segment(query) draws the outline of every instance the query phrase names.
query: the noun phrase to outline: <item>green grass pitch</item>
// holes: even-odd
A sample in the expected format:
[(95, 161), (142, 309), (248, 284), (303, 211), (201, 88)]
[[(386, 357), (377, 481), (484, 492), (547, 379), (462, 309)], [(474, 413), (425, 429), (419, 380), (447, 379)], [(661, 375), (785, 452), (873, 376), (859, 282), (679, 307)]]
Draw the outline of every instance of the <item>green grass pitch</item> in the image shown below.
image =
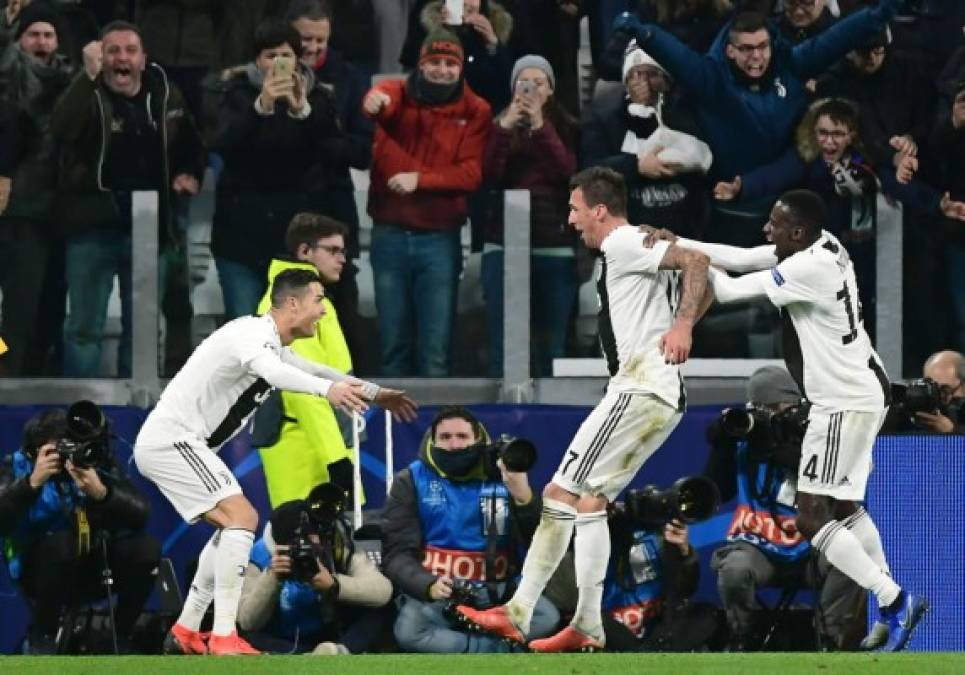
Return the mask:
[(190, 657), (133, 656), (129, 657), (0, 657), (0, 673), (61, 675), (77, 673), (96, 675), (115, 675), (119, 673), (197, 675), (226, 673), (288, 675), (328, 673), (355, 675), (544, 675), (627, 675), (634, 673), (769, 675), (851, 673), (863, 675), (884, 675), (894, 673), (908, 673), (915, 675), (965, 673), (965, 653), (841, 654), (791, 653), (743, 654), (600, 654), (562, 655), (420, 655), (398, 654), (335, 657), (328, 656)]

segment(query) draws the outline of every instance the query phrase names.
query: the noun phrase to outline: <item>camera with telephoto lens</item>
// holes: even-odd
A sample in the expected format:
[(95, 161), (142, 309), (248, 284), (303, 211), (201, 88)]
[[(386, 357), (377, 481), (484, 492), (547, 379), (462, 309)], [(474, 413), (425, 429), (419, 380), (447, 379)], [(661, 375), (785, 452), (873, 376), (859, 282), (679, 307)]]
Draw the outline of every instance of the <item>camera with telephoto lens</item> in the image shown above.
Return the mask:
[(526, 439), (511, 437), (504, 434), (496, 441), (483, 447), (481, 451), (484, 457), (484, 465), (487, 477), (491, 480), (501, 480), (501, 475), (497, 462), (501, 459), (508, 472), (528, 472), (535, 464), (537, 460), (537, 452), (534, 444)]
[(630, 490), (625, 497), (623, 511), (633, 524), (648, 529), (656, 529), (675, 519), (687, 524), (704, 521), (715, 513), (720, 503), (720, 497), (718, 489), (714, 482), (704, 476), (691, 476), (678, 479), (671, 487), (661, 490), (652, 484), (638, 490)]
[(892, 406), (905, 416), (913, 421), (915, 414), (921, 412), (933, 414), (939, 413), (949, 418), (957, 425), (965, 424), (965, 399), (953, 398), (945, 405), (941, 385), (927, 377), (909, 381), (905, 383), (891, 383)]
[(105, 463), (109, 455), (109, 431), (107, 419), (99, 407), (91, 401), (83, 400), (73, 403), (68, 409), (66, 415), (66, 434), (56, 442), (56, 450), (63, 463), (69, 458), (75, 467), (88, 469)]
[(780, 411), (773, 411), (767, 408), (755, 406), (744, 409), (724, 409), (719, 419), (721, 431), (725, 437), (737, 440), (747, 440), (757, 459), (766, 459), (783, 447), (791, 447), (799, 449), (807, 427), (810, 405), (806, 400)]
[[(320, 571), (320, 564), (334, 574), (336, 570), (334, 548), (338, 523), (344, 511), (346, 493), (333, 483), (323, 483), (312, 489), (305, 501), (305, 509), (300, 514), (300, 522), (289, 544), (289, 556), (292, 561), (292, 576), (301, 581), (308, 582)], [(317, 535), (318, 541), (314, 541), (310, 535)]]

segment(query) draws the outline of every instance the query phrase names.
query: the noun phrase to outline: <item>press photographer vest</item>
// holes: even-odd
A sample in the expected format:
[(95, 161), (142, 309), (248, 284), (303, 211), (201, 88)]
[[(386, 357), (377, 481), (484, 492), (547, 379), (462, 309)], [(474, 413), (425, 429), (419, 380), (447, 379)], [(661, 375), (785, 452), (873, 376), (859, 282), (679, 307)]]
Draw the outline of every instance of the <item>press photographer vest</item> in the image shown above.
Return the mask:
[(642, 638), (650, 621), (661, 614), (663, 603), (663, 571), (660, 556), (661, 538), (653, 532), (638, 530), (633, 533), (633, 543), (630, 548), (628, 560), (617, 555), (611, 555), (604, 583), (602, 606), (604, 611), (617, 621), (625, 625), (636, 638)]
[[(3, 538), (2, 554), (6, 557), (10, 577), (16, 581), (20, 576), (21, 566), (21, 554), (25, 544), (49, 534), (69, 529), (73, 526), (75, 509), (81, 501), (81, 494), (73, 480), (61, 481), (51, 479), (44, 483), (26, 518), (20, 521), (8, 537)], [(12, 456), (12, 473), (15, 480), (30, 477), (35, 464), (25, 456), (22, 450), (18, 449)], [(57, 486), (60, 482), (63, 491)]]
[[(750, 450), (746, 442), (740, 442), (736, 450), (738, 502), (727, 536), (728, 541), (744, 541), (757, 547), (769, 557), (780, 562), (793, 562), (801, 560), (809, 554), (810, 544), (799, 532), (796, 526), (797, 511), (794, 505), (796, 493), (796, 476), (790, 475), (782, 468), (749, 461)], [(752, 477), (750, 472), (756, 468)], [(754, 496), (763, 492), (759, 498)]]
[[(307, 636), (315, 636), (321, 633), (324, 622), (320, 609), (323, 602), (322, 596), (310, 584), (296, 580), (289, 579), (282, 581), (276, 608), (271, 620), (265, 630), (272, 635), (294, 640), (297, 635), (301, 639)], [(250, 561), (264, 571), (271, 565), (271, 554), (267, 548), (263, 537), (254, 544), (250, 556)]]
[(425, 544), (423, 566), (435, 575), (449, 575), (454, 578), (481, 581), (486, 580), (485, 565), (489, 524), (495, 514), (496, 554), (492, 562), (496, 580), (506, 579), (509, 573), (511, 542), (509, 530), (509, 492), (503, 483), (496, 481), (474, 481), (456, 482), (442, 477), (420, 459), (409, 466), (416, 492), (419, 518)]

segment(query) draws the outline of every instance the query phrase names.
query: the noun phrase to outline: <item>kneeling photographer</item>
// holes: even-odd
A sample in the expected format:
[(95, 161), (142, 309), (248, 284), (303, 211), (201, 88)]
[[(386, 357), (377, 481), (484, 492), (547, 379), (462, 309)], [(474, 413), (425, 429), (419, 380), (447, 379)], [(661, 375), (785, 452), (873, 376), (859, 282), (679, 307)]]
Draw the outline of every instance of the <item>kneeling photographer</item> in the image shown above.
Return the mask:
[(965, 356), (958, 352), (946, 350), (931, 355), (924, 364), (922, 378), (905, 383), (892, 384), (892, 403), (882, 430), (883, 433), (914, 433), (965, 434)]
[[(79, 401), (65, 411), (57, 408), (37, 414), (24, 425), (22, 447), (4, 460), (0, 469), (0, 532), (10, 575), (20, 586), (33, 614), (27, 649), (33, 653), (70, 652), (80, 645), (68, 644), (66, 632), (58, 645), (55, 641), (64, 611), (106, 596), (105, 581), (113, 581), (108, 610), (113, 610), (117, 641), (124, 650), (137, 619), (153, 587), (160, 557), (160, 546), (154, 538), (143, 532), (149, 516), (149, 501), (135, 487), (111, 456), (108, 423), (102, 411), (90, 401)], [(84, 647), (95, 650), (100, 647), (88, 644)]]
[[(474, 414), (460, 407), (446, 407), (437, 414), (421, 446), (419, 458), (396, 475), (386, 505), (383, 526), (384, 570), (402, 594), (400, 612), (395, 624), (395, 635), (400, 648), (413, 652), (460, 653), (508, 652), (510, 648), (502, 638), (470, 631), (454, 614), (455, 605), (469, 604), (477, 608), (487, 608), (505, 602), (514, 589), (513, 582), (522, 561), (520, 549), (528, 544), (539, 521), (541, 505), (530, 486), (527, 473), (536, 461), (535, 448), (525, 440), (504, 438), (494, 444)], [(556, 628), (559, 612), (543, 597), (535, 606), (529, 638), (549, 636)]]
[(311, 652), (318, 655), (356, 654), (374, 650), (392, 615), (391, 609), (392, 585), (363, 552), (354, 550), (351, 528), (344, 515), (345, 492), (333, 483), (322, 483), (311, 490), (306, 499), (286, 502), (273, 511), (263, 536), (253, 547), (239, 606), (238, 625), (248, 641), (262, 651), (298, 653)]
[[(720, 610), (710, 604), (691, 602), (699, 581), (699, 558), (689, 539), (689, 525), (709, 518), (719, 506), (718, 490), (711, 480), (699, 476), (681, 478), (669, 488), (661, 491), (652, 486), (628, 492), (624, 501), (611, 504), (607, 511), (612, 551), (604, 582), (602, 606), (607, 651), (686, 652), (712, 649), (718, 646), (721, 625)], [(577, 595), (572, 553), (568, 553), (547, 588), (547, 596), (565, 613), (575, 612)]]
[(794, 589), (804, 587), (820, 589), (815, 614), (821, 646), (834, 650), (854, 648), (855, 632), (862, 630), (860, 612), (864, 595), (862, 589), (819, 556), (796, 528), (796, 481), (802, 441), (807, 422), (807, 405), (791, 375), (782, 367), (769, 366), (756, 370), (747, 382), (748, 409), (728, 409), (708, 428), (707, 438), (712, 447), (705, 474), (717, 484), (724, 503), (737, 496), (735, 515), (728, 530), (725, 545), (713, 552), (711, 567), (718, 575), (718, 590), (727, 615), (731, 651), (755, 651), (762, 648), (768, 631), (757, 597), (758, 589), (771, 586)]

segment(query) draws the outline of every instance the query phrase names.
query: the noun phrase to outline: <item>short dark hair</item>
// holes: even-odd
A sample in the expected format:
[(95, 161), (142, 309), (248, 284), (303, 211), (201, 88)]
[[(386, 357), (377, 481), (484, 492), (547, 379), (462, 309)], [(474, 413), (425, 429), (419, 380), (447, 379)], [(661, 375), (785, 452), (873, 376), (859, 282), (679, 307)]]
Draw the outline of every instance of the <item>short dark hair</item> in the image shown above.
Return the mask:
[(286, 250), (294, 257), (302, 243), (312, 247), (320, 239), (336, 235), (347, 237), (348, 229), (346, 225), (330, 217), (315, 213), (301, 212), (293, 217), (287, 229), (285, 237)]
[(621, 174), (610, 168), (601, 166), (594, 166), (583, 170), (571, 177), (569, 186), (571, 191), (577, 188), (581, 190), (585, 202), (590, 207), (603, 204), (612, 216), (623, 217), (627, 215), (627, 195), (625, 182)]
[(312, 21), (332, 20), (332, 14), (330, 9), (327, 4), (316, 0), (294, 0), (285, 15), (285, 21), (292, 23), (302, 18)]
[(734, 39), (737, 34), (755, 33), (761, 30), (768, 30), (767, 19), (763, 13), (751, 11), (744, 11), (735, 15), (729, 27), (728, 34), (729, 42), (733, 43)]
[(818, 118), (825, 116), (829, 117), (833, 122), (845, 125), (849, 127), (851, 131), (858, 132), (860, 124), (860, 114), (857, 105), (851, 101), (841, 98), (829, 98), (820, 103), (814, 112), (814, 121), (817, 122)]
[(255, 59), (264, 50), (274, 48), (287, 43), (299, 59), (302, 55), (302, 47), (300, 35), (289, 22), (279, 19), (268, 19), (260, 23), (256, 28), (254, 37)]
[(475, 439), (478, 440), (483, 437), (483, 429), (481, 424), (477, 418), (467, 409), (461, 406), (444, 406), (439, 411), (431, 423), (430, 432), (430, 440), (434, 441), (437, 428), (440, 423), (449, 419), (462, 419), (466, 421), (471, 425)]
[(304, 294), (307, 287), (314, 282), (322, 284), (322, 280), (316, 272), (306, 269), (296, 268), (282, 271), (273, 279), (271, 290), (271, 305), (275, 308), (280, 308), (288, 297), (299, 297)]
[(827, 220), (827, 210), (823, 198), (814, 191), (803, 189), (796, 189), (784, 193), (780, 196), (778, 201), (789, 209), (791, 218), (800, 226), (804, 228), (809, 239), (817, 238)]
[(65, 410), (58, 408), (43, 411), (29, 419), (23, 427), (22, 449), (29, 454), (34, 454), (41, 446), (50, 441), (54, 441), (67, 436), (67, 418)]
[(106, 24), (101, 30), (99, 34), (99, 40), (103, 40), (108, 33), (115, 32), (129, 31), (137, 34), (143, 50), (144, 41), (141, 30), (133, 23), (123, 20), (115, 20)]

